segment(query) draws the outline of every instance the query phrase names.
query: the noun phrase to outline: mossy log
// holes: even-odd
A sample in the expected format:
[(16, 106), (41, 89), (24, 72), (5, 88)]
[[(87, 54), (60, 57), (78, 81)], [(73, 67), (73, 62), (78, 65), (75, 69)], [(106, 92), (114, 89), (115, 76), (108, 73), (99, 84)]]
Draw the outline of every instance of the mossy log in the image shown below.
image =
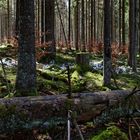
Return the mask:
[(46, 72), (44, 72), (40, 70), (38, 70), (36, 71), (40, 74), (39, 75), (48, 80), (61, 81), (66, 82), (64, 83), (68, 84), (68, 82), (66, 78), (64, 77), (62, 77), (58, 75), (56, 75), (58, 76), (49, 74)]
[[(90, 93), (85, 93), (73, 94), (73, 98), (69, 99), (68, 100), (67, 95), (56, 95), (48, 96), (28, 97), (18, 97), (7, 99), (0, 99), (0, 106), (4, 106), (7, 108), (13, 105), (18, 112), (22, 112), (27, 115), (26, 116), (36, 120), (37, 119), (45, 120), (49, 119), (53, 117), (59, 117), (66, 118), (68, 110), (71, 110), (77, 113), (77, 121), (84, 122), (88, 121), (100, 114), (102, 111), (109, 107), (117, 104), (123, 100), (128, 94), (129, 96), (130, 91), (117, 90), (117, 91), (98, 92)], [(137, 98), (139, 105), (140, 103), (140, 96), (138, 93), (138, 98)]]

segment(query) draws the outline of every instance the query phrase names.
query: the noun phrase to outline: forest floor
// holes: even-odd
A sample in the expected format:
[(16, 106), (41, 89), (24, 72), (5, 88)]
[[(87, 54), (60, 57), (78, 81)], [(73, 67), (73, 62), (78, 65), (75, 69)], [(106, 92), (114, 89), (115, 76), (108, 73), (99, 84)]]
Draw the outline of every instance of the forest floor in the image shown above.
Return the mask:
[[(80, 92), (85, 92), (104, 91), (120, 89), (132, 89), (136, 87), (139, 88), (140, 86), (140, 65), (138, 62), (138, 69), (137, 73), (132, 72), (131, 68), (127, 64), (127, 56), (123, 55), (117, 58), (117, 60), (113, 61), (113, 74), (111, 82), (111, 85), (107, 87), (103, 85), (103, 58), (102, 54), (90, 54), (90, 66), (87, 68), (82, 68), (76, 65), (75, 58), (77, 53), (73, 51), (74, 52), (69, 52), (65, 53), (59, 52), (56, 55), (56, 59), (50, 62), (46, 61), (46, 57), (41, 60), (41, 62), (37, 62), (37, 93), (42, 96), (49, 95), (67, 94), (69, 90), (67, 66), (65, 65), (69, 65), (70, 69), (71, 83), (72, 92), (75, 93)], [(0, 98), (3, 98), (13, 96), (14, 91), (14, 87), (16, 79), (17, 63), (17, 53), (16, 49), (10, 46), (6, 46), (0, 47), (0, 55), (4, 65), (4, 69), (7, 75), (4, 74), (1, 63), (0, 64)], [(96, 128), (93, 124), (93, 122), (89, 122), (86, 124), (81, 124), (80, 127), (84, 135), (85, 139), (94, 140), (96, 138), (92, 138), (93, 134), (97, 134), (98, 130), (103, 130), (107, 126)], [(41, 134), (38, 130), (32, 130), (30, 133), (26, 132), (23, 134), (18, 133), (12, 136), (14, 140), (18, 139), (20, 137), (27, 139), (26, 135), (28, 135), (28, 139), (33, 140), (31, 139), (46, 140), (44, 139), (52, 140), (49, 136)], [(55, 135), (55, 139), (65, 139), (65, 135), (67, 134), (65, 127), (61, 127), (60, 126), (61, 130), (57, 130), (57, 135), (55, 129), (48, 134)], [(72, 131), (73, 140), (77, 140), (80, 139), (79, 135), (74, 127)], [(121, 132), (115, 128), (110, 127), (106, 130), (110, 129), (120, 134)], [(7, 90), (7, 84), (6, 79), (8, 82), (9, 90)], [(122, 130), (126, 131), (127, 124)], [(2, 136), (6, 139), (8, 136)], [(116, 122), (117, 126), (119, 124)], [(126, 138), (124, 135), (124, 140)], [(138, 58), (139, 60), (139, 55)], [(99, 140), (101, 139), (96, 139)], [(111, 139), (114, 140), (116, 139)]]
[[(94, 54), (90, 54), (90, 66), (87, 68), (80, 68), (80, 67), (76, 65), (75, 60), (76, 52), (70, 52), (68, 53), (58, 53), (57, 52), (55, 61), (45, 62), (47, 61), (43, 57), (42, 62), (44, 63), (38, 63), (37, 61), (37, 87), (38, 95), (48, 95), (57, 94), (68, 93), (69, 87), (68, 80), (67, 69), (66, 65), (69, 65), (70, 69), (71, 81), (72, 91), (73, 93), (78, 92), (86, 92), (103, 91), (119, 89), (132, 89), (136, 87), (140, 87), (140, 73), (139, 68), (140, 70), (140, 66), (138, 63), (138, 72), (136, 73), (132, 72), (131, 68), (127, 66), (127, 58), (124, 56), (118, 58), (113, 64), (113, 68), (114, 70), (111, 82), (111, 85), (107, 87), (103, 86), (103, 62), (102, 55), (100, 54), (96, 55)], [(10, 91), (14, 91), (15, 79), (16, 81), (17, 61), (16, 51), (14, 48), (10, 47), (9, 47), (0, 48), (0, 52), (2, 57), (2, 61), (3, 61), (7, 79), (10, 87)], [(6, 80), (4, 76), (4, 73), (2, 69), (2, 66), (0, 66), (0, 97), (5, 97), (8, 93), (6, 85)]]

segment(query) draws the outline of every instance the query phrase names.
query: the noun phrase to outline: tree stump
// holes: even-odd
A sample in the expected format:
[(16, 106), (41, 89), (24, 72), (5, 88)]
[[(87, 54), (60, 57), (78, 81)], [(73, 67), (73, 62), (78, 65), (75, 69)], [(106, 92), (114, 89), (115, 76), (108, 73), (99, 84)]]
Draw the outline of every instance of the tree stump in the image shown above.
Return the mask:
[(79, 52), (81, 53), (77, 53), (76, 56), (76, 64), (82, 66), (89, 66), (89, 53), (85, 52)]

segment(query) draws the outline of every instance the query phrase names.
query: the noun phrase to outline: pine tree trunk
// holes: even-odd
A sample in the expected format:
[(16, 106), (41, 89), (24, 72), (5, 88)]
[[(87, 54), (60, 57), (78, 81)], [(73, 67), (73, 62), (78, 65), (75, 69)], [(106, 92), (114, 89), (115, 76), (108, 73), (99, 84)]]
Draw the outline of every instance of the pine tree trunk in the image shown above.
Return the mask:
[(85, 8), (84, 4), (84, 0), (81, 0), (81, 51), (85, 52), (86, 51), (85, 44), (85, 16), (84, 12)]
[(47, 52), (51, 55), (55, 56), (56, 50), (55, 44), (54, 29), (54, 20), (55, 22), (54, 17), (55, 19), (54, 14), (55, 9), (54, 0), (45, 0), (45, 41), (47, 44)]
[(26, 93), (28, 96), (28, 93), (33, 92), (35, 91), (36, 85), (36, 69), (35, 50), (35, 35), (34, 16), (34, 0), (20, 0), (20, 8), (19, 27), (19, 38), (18, 42), (19, 46), (18, 51), (18, 66), (16, 84), (16, 88), (17, 92), (19, 92), (23, 95)]
[(79, 0), (76, 1), (76, 6), (74, 8), (74, 45), (77, 52), (79, 48), (78, 46), (79, 44), (78, 45), (79, 38), (78, 34), (79, 36), (78, 32), (79, 34), (79, 16), (78, 18), (79, 12)]
[(111, 40), (110, 36), (111, 32), (111, 20), (109, 19), (111, 19), (110, 15), (111, 17), (110, 13), (111, 11), (110, 4), (110, 0), (104, 0), (104, 63), (103, 78), (103, 84), (105, 85), (109, 85), (111, 81), (111, 74), (112, 68), (111, 53)]
[(122, 41), (123, 47), (126, 43), (125, 36), (125, 0), (122, 0)]
[(132, 68), (133, 71), (136, 72), (137, 64), (136, 59), (137, 45), (136, 47), (137, 43), (137, 39), (136, 41), (137, 36), (136, 25), (137, 21), (136, 23), (136, 0), (130, 0), (129, 2), (130, 6), (130, 10), (129, 17), (130, 15), (129, 20), (129, 38), (130, 36), (129, 41), (130, 39), (129, 46), (129, 56), (128, 63)]

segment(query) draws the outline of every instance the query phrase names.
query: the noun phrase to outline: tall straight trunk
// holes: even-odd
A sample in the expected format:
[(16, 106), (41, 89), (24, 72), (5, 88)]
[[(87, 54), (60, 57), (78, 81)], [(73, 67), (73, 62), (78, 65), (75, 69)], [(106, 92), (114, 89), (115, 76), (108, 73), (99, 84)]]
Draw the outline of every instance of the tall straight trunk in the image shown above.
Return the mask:
[(75, 33), (73, 34), (75, 35), (74, 40), (75, 38), (74, 45), (76, 50), (78, 51), (79, 47), (78, 48), (79, 35), (78, 37), (79, 27), (79, 0), (76, 1), (76, 6), (74, 8), (74, 29)]
[(40, 17), (41, 9), (40, 11), (41, 7), (40, 8), (41, 4), (40, 0), (38, 0), (37, 2), (38, 6), (37, 4), (38, 9), (37, 14), (37, 20), (38, 18), (37, 23), (37, 38), (39, 44), (40, 42), (40, 20), (41, 22)]
[(111, 42), (110, 44), (111, 40), (110, 36), (111, 32), (111, 16), (110, 12), (111, 14), (110, 0), (104, 0), (104, 63), (103, 78), (103, 84), (105, 85), (109, 85), (111, 82), (111, 73), (112, 69), (111, 54)]
[(125, 36), (125, 1), (127, 0), (122, 0), (122, 41), (123, 47), (126, 43)]
[(121, 48), (122, 35), (121, 28), (122, 30), (121, 26), (122, 28), (121, 24), (122, 26), (121, 20), (122, 22), (122, 4), (121, 0), (119, 0), (119, 45)]
[(113, 11), (114, 7), (113, 9), (114, 5), (114, 0), (111, 0), (111, 43), (113, 43), (115, 41), (114, 36), (114, 9)]
[(96, 41), (97, 39), (97, 44), (99, 40), (99, 29), (100, 29), (99, 25), (100, 27), (99, 23), (100, 25), (99, 20), (100, 16), (99, 15), (99, 10), (100, 12), (99, 7), (99, 3), (100, 5), (99, 1), (100, 0), (98, 0), (97, 5), (97, 9), (98, 7), (97, 12), (97, 18), (96, 23), (97, 21), (97, 28), (96, 26), (97, 30), (97, 34), (96, 32), (97, 36), (96, 39), (97, 37)]
[(42, 45), (45, 41), (45, 0), (41, 0), (41, 43)]
[(19, 22), (20, 8), (20, 0), (16, 0), (16, 15), (15, 28), (15, 34), (16, 38), (18, 38), (19, 32)]
[(88, 2), (89, 1), (85, 0), (85, 43), (87, 46), (88, 35), (87, 31), (88, 33), (88, 25), (87, 27), (88, 23), (88, 8), (87, 10), (88, 6)]
[(55, 23), (54, 17), (55, 19), (54, 14), (55, 14), (54, 11), (55, 10), (54, 7), (54, 0), (45, 0), (45, 41), (47, 44), (47, 51), (51, 54), (55, 55), (56, 51), (55, 43), (54, 30), (54, 21)]
[(19, 46), (18, 51), (18, 66), (16, 82), (16, 90), (24, 96), (25, 95), (29, 95), (29, 93), (35, 92), (36, 86), (36, 68), (35, 49), (35, 31), (34, 18), (35, 20), (34, 13), (34, 0), (20, 0), (20, 8), (19, 27), (19, 38), (18, 42)]
[(138, 36), (139, 44), (139, 54), (140, 52), (140, 1), (138, 1), (139, 3), (139, 18), (138, 16), (139, 22), (139, 38)]
[(84, 0), (81, 0), (82, 4), (81, 2), (81, 43), (82, 47), (81, 45), (82, 49), (81, 49), (83, 52), (86, 51), (85, 44), (85, 17), (84, 10), (85, 12)]
[(7, 40), (8, 38), (7, 42), (9, 43), (10, 35), (10, 2), (11, 1), (7, 0)]
[(93, 12), (94, 18), (94, 41), (96, 41), (96, 2), (97, 1), (93, 0), (93, 8), (94, 14)]
[(68, 48), (71, 49), (71, 44), (70, 46), (71, 40), (71, 0), (69, 0), (69, 18), (68, 31), (68, 40), (69, 44)]
[(136, 54), (137, 50), (137, 45), (136, 47), (137, 43), (137, 39), (136, 41), (137, 36), (136, 27), (136, 20), (137, 22), (136, 17), (136, 0), (129, 0), (130, 7), (129, 14), (129, 30), (130, 28), (129, 35), (129, 41), (130, 39), (129, 46), (129, 58), (128, 63), (132, 68), (133, 71), (136, 72), (137, 65), (136, 58), (137, 52)]
[(93, 6), (93, 0), (91, 0), (91, 38), (90, 39), (91, 43), (91, 47), (93, 47), (93, 37), (94, 39), (93, 34), (93, 13), (94, 15), (93, 11), (94, 13), (93, 8), (94, 4)]

